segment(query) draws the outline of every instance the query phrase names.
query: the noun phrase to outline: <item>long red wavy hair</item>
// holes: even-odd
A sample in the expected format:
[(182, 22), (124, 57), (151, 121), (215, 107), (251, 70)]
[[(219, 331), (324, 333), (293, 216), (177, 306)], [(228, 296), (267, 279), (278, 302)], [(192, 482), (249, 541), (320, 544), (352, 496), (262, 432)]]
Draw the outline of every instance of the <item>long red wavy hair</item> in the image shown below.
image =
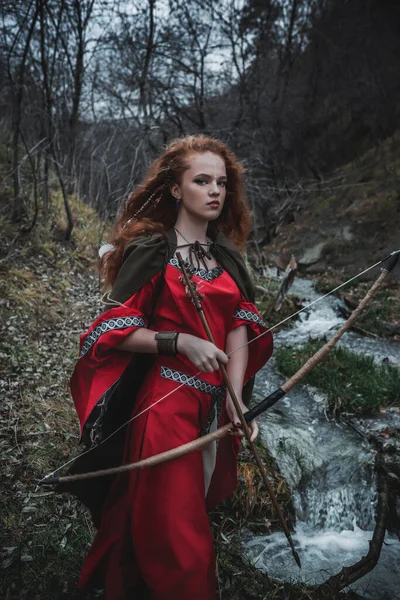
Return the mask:
[[(115, 250), (106, 253), (102, 261), (101, 268), (105, 286), (110, 287), (113, 283), (121, 266), (124, 250), (128, 242), (145, 232), (149, 233), (163, 233), (173, 227), (177, 217), (176, 200), (171, 193), (170, 189), (173, 183), (180, 183), (183, 172), (189, 168), (190, 155), (196, 153), (213, 152), (224, 160), (227, 174), (226, 201), (219, 217), (209, 225), (209, 234), (213, 237), (219, 230), (233, 241), (239, 248), (243, 247), (251, 229), (250, 211), (246, 199), (244, 184), (244, 167), (233, 152), (220, 140), (199, 134), (173, 140), (167, 147), (163, 154), (152, 163), (143, 180), (130, 195), (121, 214), (115, 224), (111, 240)], [(152, 195), (153, 201), (144, 206)]]

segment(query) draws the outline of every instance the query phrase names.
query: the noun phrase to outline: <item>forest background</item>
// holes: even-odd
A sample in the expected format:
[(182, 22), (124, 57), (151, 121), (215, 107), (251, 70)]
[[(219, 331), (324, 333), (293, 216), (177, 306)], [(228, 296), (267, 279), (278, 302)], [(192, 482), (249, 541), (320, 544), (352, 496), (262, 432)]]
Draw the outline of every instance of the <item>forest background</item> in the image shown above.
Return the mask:
[[(400, 246), (399, 128), (400, 86), (400, 11), (396, 0), (188, 0), (184, 3), (174, 0), (0, 0), (0, 170), (2, 365), (2, 452), (7, 460), (5, 501), (1, 513), (6, 532), (2, 550), (6, 598), (73, 597), (80, 562), (93, 531), (86, 517), (75, 504), (32, 492), (33, 480), (67, 459), (75, 449), (77, 436), (67, 388), (79, 334), (98, 312), (98, 280), (92, 266), (98, 248), (124, 201), (164, 144), (177, 136), (201, 132), (224, 139), (246, 165), (248, 198), (253, 214), (253, 229), (247, 252), (256, 273), (268, 263), (284, 268), (294, 252), (301, 273), (333, 282), (370, 264)], [(370, 319), (366, 328), (374, 335), (399, 336), (399, 290), (395, 285), (376, 312), (385, 319)], [(45, 520), (54, 523), (53, 537), (41, 529)], [(68, 399), (68, 412), (60, 405), (60, 398)]]

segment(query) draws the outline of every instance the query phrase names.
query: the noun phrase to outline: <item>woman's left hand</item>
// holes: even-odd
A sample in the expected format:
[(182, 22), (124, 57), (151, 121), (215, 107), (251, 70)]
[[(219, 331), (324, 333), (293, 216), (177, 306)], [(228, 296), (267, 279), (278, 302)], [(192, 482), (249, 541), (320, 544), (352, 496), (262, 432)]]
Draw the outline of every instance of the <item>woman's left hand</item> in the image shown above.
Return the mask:
[[(230, 419), (233, 423), (239, 427), (241, 427), (241, 423), (238, 415), (232, 400), (229, 395), (227, 396), (226, 403), (226, 407), (228, 415)], [(258, 437), (259, 429), (256, 421), (252, 420), (247, 424), (250, 431), (250, 441), (253, 441)], [(242, 400), (238, 397), (239, 404), (241, 409), (244, 415), (249, 410)], [(244, 437), (243, 429), (238, 429), (231, 434), (236, 435), (240, 437)]]

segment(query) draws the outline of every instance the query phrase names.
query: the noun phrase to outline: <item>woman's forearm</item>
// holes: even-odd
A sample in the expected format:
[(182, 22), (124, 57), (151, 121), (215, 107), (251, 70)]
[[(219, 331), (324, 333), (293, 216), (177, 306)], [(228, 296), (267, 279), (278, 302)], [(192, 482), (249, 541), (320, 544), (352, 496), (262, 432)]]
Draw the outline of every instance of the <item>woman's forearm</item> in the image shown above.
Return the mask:
[(247, 327), (243, 325), (231, 331), (228, 335), (226, 345), (226, 353), (229, 354), (233, 350), (239, 349), (230, 356), (230, 359), (227, 365), (227, 372), (235, 392), (239, 398), (241, 398), (244, 379), (248, 361), (248, 342)]
[[(227, 337), (226, 352), (228, 354), (233, 350), (240, 348), (231, 355), (227, 367), (227, 372), (232, 384), (233, 390), (238, 400), (241, 411), (244, 413), (249, 409), (243, 404), (242, 394), (243, 386), (248, 360), (248, 341), (247, 326), (243, 325), (231, 331)], [(229, 393), (226, 394), (226, 407), (228, 416), (235, 425), (240, 428), (241, 420), (238, 414), (236, 406), (231, 398)], [(252, 420), (248, 425), (248, 432), (250, 436), (250, 441), (253, 442), (257, 437), (259, 430), (256, 421)], [(237, 429), (233, 434), (243, 437), (244, 433), (242, 429)]]
[[(221, 360), (225, 363), (229, 362), (227, 356), (213, 344), (208, 341), (193, 335), (185, 333), (179, 333), (176, 343), (176, 348), (177, 352), (184, 354), (190, 361), (202, 371), (211, 371), (219, 368), (217, 360)], [(139, 328), (126, 336), (116, 347), (117, 350), (127, 351), (134, 353), (146, 353), (159, 354), (158, 341), (154, 339), (157, 331), (145, 328)]]
[(115, 348), (118, 350), (141, 353), (157, 353), (157, 342), (155, 339), (155, 335), (157, 332), (146, 328), (140, 327), (125, 337)]

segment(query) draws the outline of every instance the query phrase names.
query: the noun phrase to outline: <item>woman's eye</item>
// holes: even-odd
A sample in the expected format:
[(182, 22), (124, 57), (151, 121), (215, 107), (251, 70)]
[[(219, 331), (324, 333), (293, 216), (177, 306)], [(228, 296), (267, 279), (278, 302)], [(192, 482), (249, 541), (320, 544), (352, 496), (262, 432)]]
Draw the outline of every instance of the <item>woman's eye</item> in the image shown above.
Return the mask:
[[(196, 184), (203, 185), (208, 183), (209, 182), (204, 179), (199, 178), (194, 180)], [(219, 181), (217, 184), (217, 185), (222, 187), (226, 187), (226, 181)]]

